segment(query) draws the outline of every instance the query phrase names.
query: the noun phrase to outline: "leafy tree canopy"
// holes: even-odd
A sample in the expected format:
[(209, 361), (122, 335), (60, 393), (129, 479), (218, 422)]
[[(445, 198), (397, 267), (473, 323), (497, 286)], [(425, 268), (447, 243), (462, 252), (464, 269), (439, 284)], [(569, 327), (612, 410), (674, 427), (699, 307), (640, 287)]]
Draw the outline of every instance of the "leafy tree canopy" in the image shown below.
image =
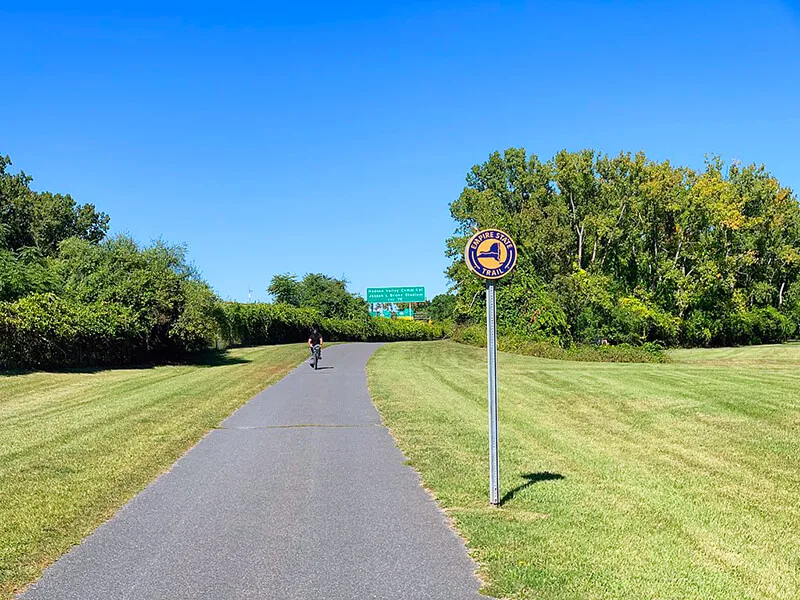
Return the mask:
[(612, 157), (590, 150), (562, 152), (545, 162), (521, 149), (496, 152), (468, 173), (466, 187), (450, 208), (458, 229), (447, 242), (447, 254), (454, 260), (446, 273), (456, 286), (456, 317), (477, 322), (483, 314), (483, 284), (463, 265), (463, 245), (475, 229), (497, 226), (512, 235), (519, 247), (518, 269), (498, 285), (499, 325), (565, 343), (606, 338), (612, 341), (706, 344), (737, 343), (783, 339), (795, 329), (800, 316), (800, 206), (791, 190), (781, 185), (763, 166), (728, 164), (713, 156), (700, 171), (625, 153)]
[(439, 294), (431, 300), (427, 310), (429, 318), (440, 322), (453, 321), (456, 304), (456, 296), (451, 294)]
[(347, 282), (343, 279), (338, 279), (318, 273), (308, 273), (300, 280), (295, 275), (286, 273), (274, 276), (267, 290), (272, 296), (276, 302), (298, 307), (315, 308), (323, 317), (349, 319), (368, 317), (368, 309), (366, 301), (359, 296), (348, 292), (346, 286)]
[[(202, 338), (211, 337), (213, 326), (195, 326), (190, 323), (192, 316), (213, 321), (216, 298), (212, 291), (186, 261), (185, 248), (181, 246), (171, 246), (159, 241), (148, 247), (141, 247), (128, 236), (117, 236), (96, 244), (76, 238), (61, 242), (59, 258), (52, 264), (61, 284), (61, 292), (64, 297), (83, 303), (105, 302), (119, 304), (129, 307), (148, 332), (150, 347), (168, 346), (175, 343), (176, 336), (198, 333)], [(190, 345), (201, 344), (200, 340), (192, 340)]]
[(104, 238), (108, 230), (109, 218), (105, 213), (98, 212), (92, 204), (78, 205), (71, 196), (46, 192), (35, 192), (29, 187), (32, 179), (23, 172), (13, 174), (9, 172), (11, 162), (9, 157), (0, 156), (0, 247), (15, 251), (28, 247), (38, 248), (41, 253), (48, 256), (57, 254), (59, 242), (74, 237), (97, 243)]
[(55, 291), (58, 287), (58, 282), (50, 266), (50, 260), (58, 255), (59, 244), (73, 237), (95, 244), (103, 240), (108, 229), (109, 217), (90, 204), (79, 205), (68, 195), (35, 192), (30, 188), (31, 178), (23, 172), (12, 174), (9, 169), (11, 162), (9, 158), (0, 155), (0, 300), (12, 300), (33, 293)]

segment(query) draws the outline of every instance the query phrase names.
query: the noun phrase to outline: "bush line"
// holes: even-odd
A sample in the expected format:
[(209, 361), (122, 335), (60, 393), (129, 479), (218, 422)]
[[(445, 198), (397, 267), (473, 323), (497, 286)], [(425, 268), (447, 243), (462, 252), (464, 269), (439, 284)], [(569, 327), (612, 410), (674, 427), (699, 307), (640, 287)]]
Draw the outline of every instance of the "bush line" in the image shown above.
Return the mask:
[[(516, 334), (501, 331), (498, 335), (498, 350), (506, 352), (549, 359), (588, 362), (660, 363), (667, 362), (669, 358), (665, 348), (659, 343), (646, 343), (636, 346), (624, 343), (616, 345), (595, 345), (573, 344), (565, 348), (547, 341), (534, 341)], [(454, 327), (450, 332), (450, 338), (457, 342), (485, 348), (487, 344), (485, 327), (476, 325), (462, 327)]]
[(49, 294), (31, 294), (14, 302), (0, 302), (0, 370), (127, 365), (158, 361), (181, 361), (193, 355), (188, 349), (200, 350), (233, 346), (279, 344), (305, 341), (312, 325), (317, 324), (327, 341), (391, 341), (439, 339), (445, 337), (445, 328), (440, 325), (401, 320), (380, 319), (366, 316), (354, 319), (326, 319), (314, 310), (281, 305), (222, 302), (211, 312), (214, 320), (195, 330), (201, 331), (204, 337), (190, 346), (185, 342), (186, 332), (177, 326), (155, 345), (149, 327), (130, 308), (111, 302), (80, 303)]

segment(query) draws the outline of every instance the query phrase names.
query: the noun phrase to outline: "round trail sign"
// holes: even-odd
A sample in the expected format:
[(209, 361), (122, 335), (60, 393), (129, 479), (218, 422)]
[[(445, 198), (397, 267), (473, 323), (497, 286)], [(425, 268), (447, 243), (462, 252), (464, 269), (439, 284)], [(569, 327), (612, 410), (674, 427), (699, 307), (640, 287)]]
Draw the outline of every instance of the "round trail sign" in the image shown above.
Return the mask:
[(517, 247), (509, 235), (499, 229), (486, 229), (478, 232), (470, 238), (465, 249), (465, 261), (470, 270), (482, 278), (494, 280), (499, 279), (510, 273), (516, 264), (517, 256)]

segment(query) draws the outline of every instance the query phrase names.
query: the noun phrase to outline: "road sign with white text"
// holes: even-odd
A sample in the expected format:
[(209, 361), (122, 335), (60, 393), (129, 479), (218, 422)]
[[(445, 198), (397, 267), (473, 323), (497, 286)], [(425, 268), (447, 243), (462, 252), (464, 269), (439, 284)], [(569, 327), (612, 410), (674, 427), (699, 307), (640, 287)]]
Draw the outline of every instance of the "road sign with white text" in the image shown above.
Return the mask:
[(398, 303), (423, 302), (426, 300), (424, 287), (386, 287), (382, 288), (367, 288), (367, 303)]

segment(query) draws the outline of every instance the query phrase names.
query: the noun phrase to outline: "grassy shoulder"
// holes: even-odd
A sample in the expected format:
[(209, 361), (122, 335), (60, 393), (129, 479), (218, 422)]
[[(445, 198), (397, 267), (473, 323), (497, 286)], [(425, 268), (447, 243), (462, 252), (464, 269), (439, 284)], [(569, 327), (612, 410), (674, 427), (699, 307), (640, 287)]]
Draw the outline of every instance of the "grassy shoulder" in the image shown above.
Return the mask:
[(230, 350), (209, 364), (59, 373), (35, 372), (17, 375), (0, 375), (0, 599), (10, 599), (15, 590), (37, 578), (46, 566), (83, 538), (160, 473), (166, 469), (209, 430), (263, 388), (282, 377), (308, 355), (303, 344)]
[(668, 364), (621, 364), (564, 362), (500, 353), (499, 362), (501, 480), (502, 508), (488, 508), (486, 351), (451, 342), (388, 345), (377, 352), (368, 366), (370, 389), (381, 414), (407, 456), (462, 533), (487, 582), (484, 592), (497, 597), (555, 599), (734, 598), (795, 599), (800, 589), (800, 471), (800, 345), (735, 349), (733, 362), (723, 351), (679, 351)]

